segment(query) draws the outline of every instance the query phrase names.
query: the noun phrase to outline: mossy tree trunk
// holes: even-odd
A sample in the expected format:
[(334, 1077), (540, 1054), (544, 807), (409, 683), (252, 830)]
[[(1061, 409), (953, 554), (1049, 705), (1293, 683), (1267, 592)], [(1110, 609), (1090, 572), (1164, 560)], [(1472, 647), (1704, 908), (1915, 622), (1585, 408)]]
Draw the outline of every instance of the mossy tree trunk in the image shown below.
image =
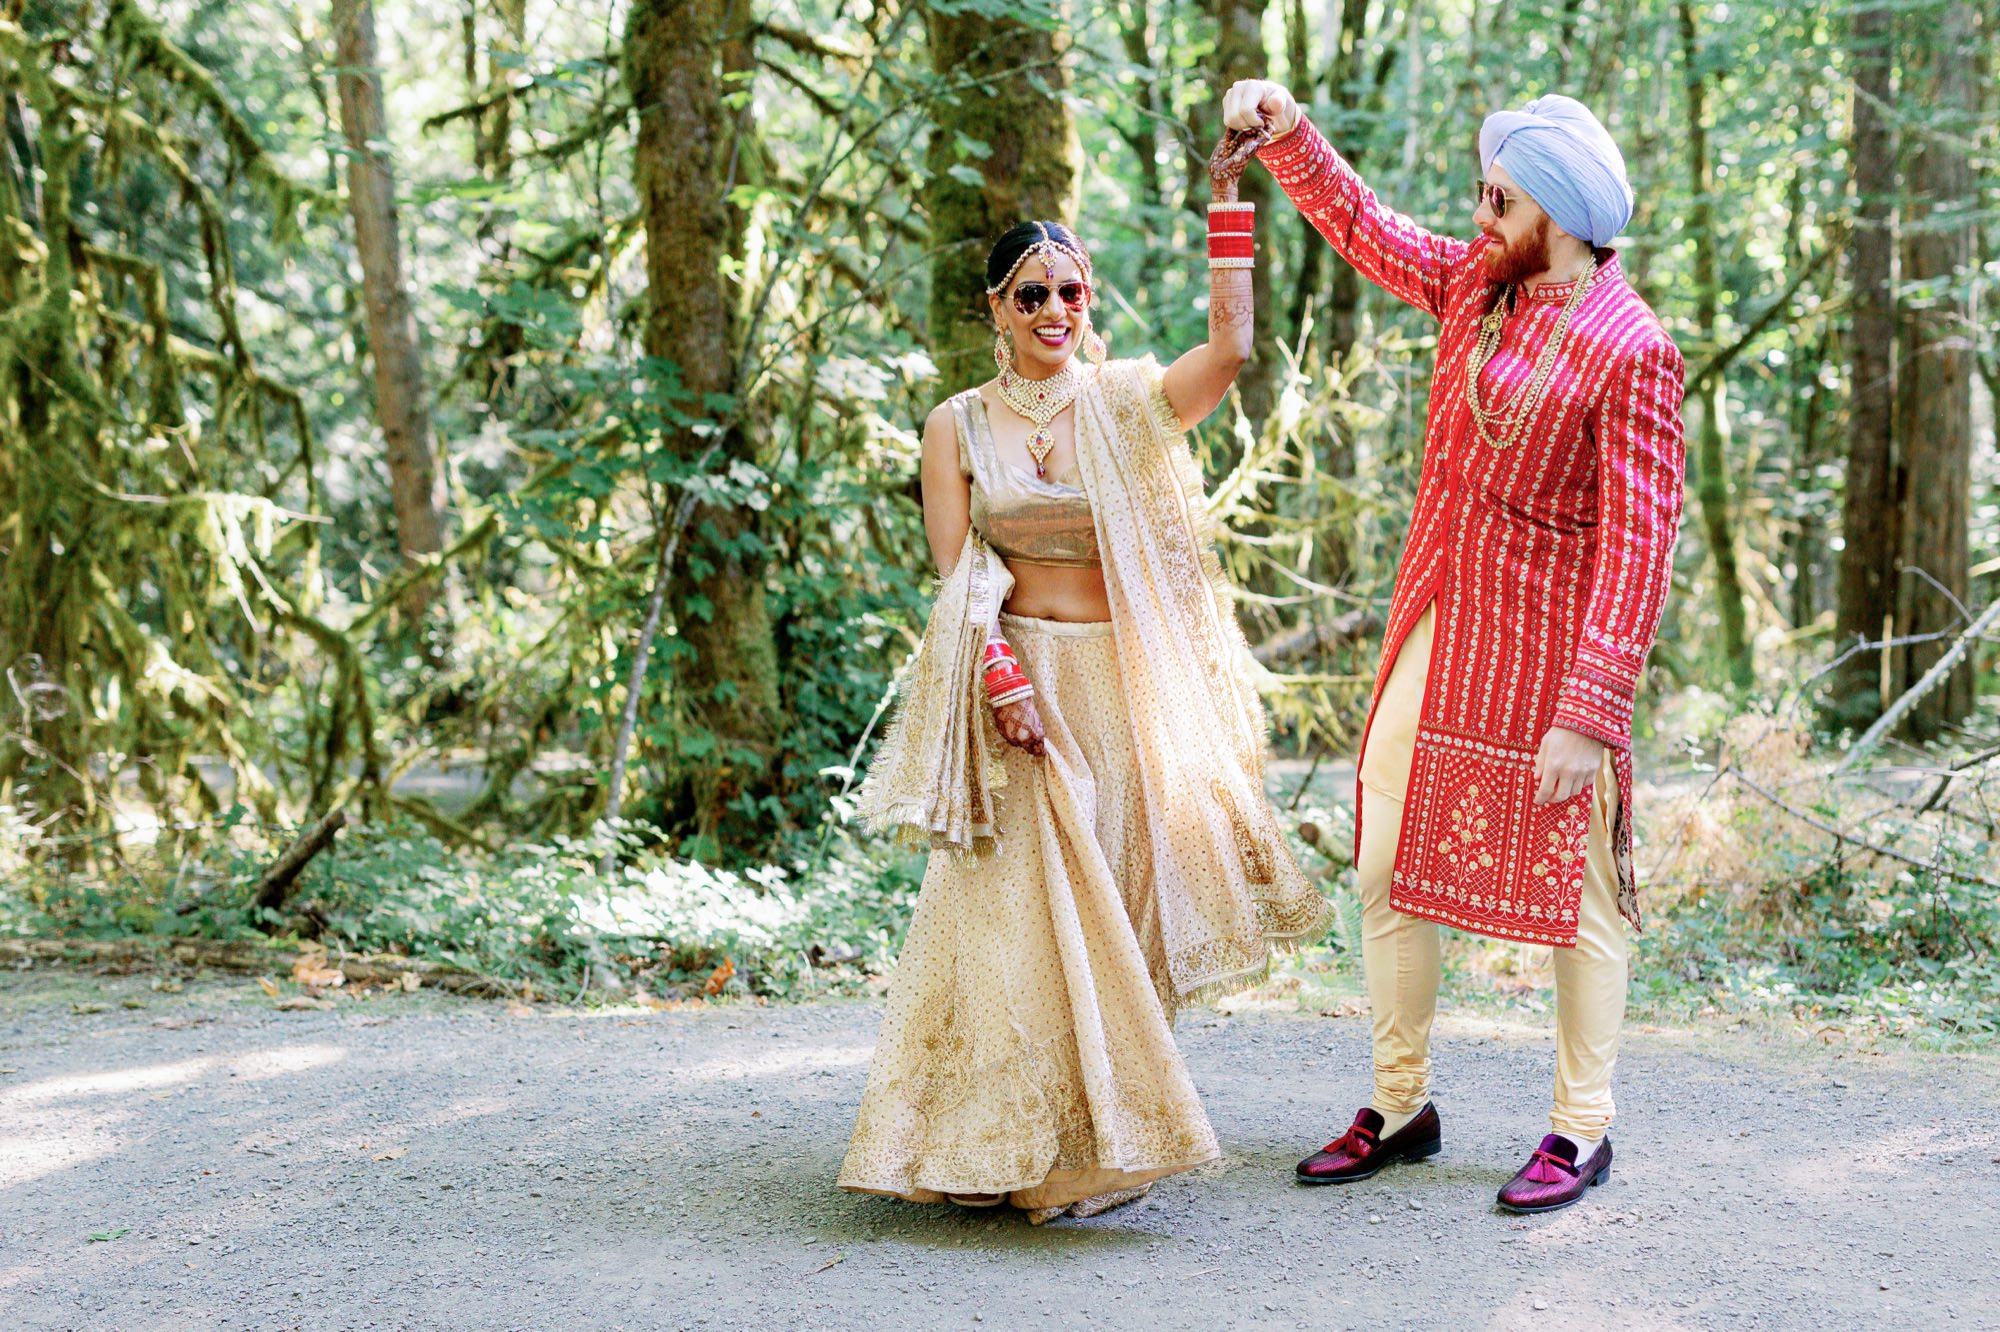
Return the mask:
[[(707, 420), (667, 430), (664, 445), (689, 465), (706, 456), (706, 472), (726, 472), (734, 461), (752, 462), (753, 443), (737, 402), (737, 306), (723, 272), (733, 230), (724, 190), (732, 131), (723, 99), (721, 58), (729, 7), (725, 0), (637, 0), (625, 34), (625, 77), (638, 118), (634, 171), (647, 237), (644, 345), (647, 356), (675, 367), (688, 417)], [(780, 724), (776, 653), (766, 587), (767, 549), (746, 506), (711, 501), (695, 508), (669, 604), (679, 643), (670, 655), (683, 725), (666, 796), (668, 816), (690, 853), (713, 855), (723, 843), (754, 850), (749, 840), (721, 834), (735, 804), (761, 795), (777, 777), (774, 760)]]
[(985, 298), (984, 260), (993, 243), (1007, 228), (1026, 220), (1057, 220), (1072, 225), (1087, 246), (1093, 241), (1087, 225), (1076, 225), (1080, 148), (1067, 101), (1072, 79), (1066, 58), (1069, 44), (1063, 31), (1037, 28), (1009, 19), (990, 19), (970, 8), (951, 13), (927, 8), (925, 15), (932, 66), (941, 77), (968, 85), (933, 104), (927, 197), (933, 253), (929, 319), (930, 349), (941, 375), (941, 391), (950, 394), (990, 377), (994, 331)]

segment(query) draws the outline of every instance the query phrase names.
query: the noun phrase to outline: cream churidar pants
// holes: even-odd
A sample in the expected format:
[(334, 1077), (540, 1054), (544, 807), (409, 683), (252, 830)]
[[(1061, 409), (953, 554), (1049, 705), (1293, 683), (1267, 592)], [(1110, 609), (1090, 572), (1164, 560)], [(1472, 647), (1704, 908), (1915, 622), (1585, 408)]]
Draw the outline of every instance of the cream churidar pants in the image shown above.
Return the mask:
[[(1363, 962), (1373, 1019), (1374, 1108), (1386, 1116), (1413, 1114), (1431, 1098), (1429, 1043), (1439, 987), (1439, 927), (1435, 922), (1396, 911), (1390, 905), (1391, 879), (1430, 658), (1434, 611), (1428, 608), (1404, 642), (1374, 710), (1360, 772), (1362, 829), (1356, 872), (1362, 905)], [(1627, 976), (1627, 943), (1617, 906), (1616, 873), (1609, 833), (1619, 794), (1609, 751), (1595, 783), (1576, 947), (1553, 949), (1557, 1008), (1557, 1064), (1551, 1124), (1554, 1130), (1588, 1140), (1603, 1136), (1614, 1117), (1612, 1077), (1625, 1007)]]

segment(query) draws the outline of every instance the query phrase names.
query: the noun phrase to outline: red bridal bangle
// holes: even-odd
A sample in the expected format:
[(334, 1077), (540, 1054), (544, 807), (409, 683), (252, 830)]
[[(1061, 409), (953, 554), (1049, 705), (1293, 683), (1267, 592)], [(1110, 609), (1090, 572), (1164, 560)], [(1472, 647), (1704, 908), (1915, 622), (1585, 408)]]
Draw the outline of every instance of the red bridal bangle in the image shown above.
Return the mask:
[(1208, 215), (1208, 256), (1211, 269), (1246, 269), (1254, 266), (1255, 203), (1225, 203), (1210, 203)]
[(1210, 203), (1208, 207), (1208, 229), (1210, 234), (1231, 233), (1251, 234), (1255, 228), (1255, 204), (1246, 202), (1224, 203)]
[(989, 674), (984, 682), (990, 705), (996, 709), (1008, 703), (1033, 696), (1034, 690), (1024, 674), (1017, 669), (1003, 674)]
[(990, 705), (995, 708), (1034, 695), (1032, 686), (1019, 666), (1011, 647), (1003, 638), (988, 639), (984, 653), (983, 681)]
[(990, 697), (991, 706), (996, 709), (1003, 707), (1008, 704), (1034, 697), (1033, 687), (1023, 678), (1018, 685)]

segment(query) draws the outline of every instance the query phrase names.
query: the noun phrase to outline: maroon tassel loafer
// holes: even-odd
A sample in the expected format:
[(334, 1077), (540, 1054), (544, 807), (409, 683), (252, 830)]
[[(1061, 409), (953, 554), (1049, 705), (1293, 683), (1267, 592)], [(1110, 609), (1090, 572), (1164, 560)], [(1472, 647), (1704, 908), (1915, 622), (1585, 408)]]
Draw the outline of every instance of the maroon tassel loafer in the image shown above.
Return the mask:
[(1389, 1164), (1404, 1161), (1419, 1161), (1435, 1155), (1441, 1150), (1441, 1125), (1434, 1105), (1428, 1103), (1412, 1121), (1386, 1138), (1379, 1136), (1385, 1119), (1371, 1107), (1362, 1108), (1345, 1134), (1296, 1166), (1298, 1182), (1310, 1184), (1333, 1184), (1354, 1182), (1372, 1177)]
[(1498, 1206), (1514, 1213), (1538, 1213), (1558, 1210), (1576, 1203), (1588, 1188), (1603, 1184), (1609, 1179), (1613, 1150), (1607, 1136), (1583, 1163), (1576, 1163), (1576, 1146), (1559, 1134), (1546, 1135), (1525, 1166), (1498, 1192)]

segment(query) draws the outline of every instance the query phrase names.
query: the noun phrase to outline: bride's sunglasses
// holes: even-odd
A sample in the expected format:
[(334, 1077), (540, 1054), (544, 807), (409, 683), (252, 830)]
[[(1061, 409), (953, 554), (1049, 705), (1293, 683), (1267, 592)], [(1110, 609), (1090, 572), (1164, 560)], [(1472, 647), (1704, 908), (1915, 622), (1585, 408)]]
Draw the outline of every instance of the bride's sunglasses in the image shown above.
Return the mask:
[[(1048, 302), (1051, 294), (1051, 285), (1041, 282), (1025, 282), (1014, 288), (1011, 297), (1014, 308), (1023, 316), (1031, 316), (1041, 311)], [(1080, 279), (1060, 283), (1053, 288), (1054, 294), (1071, 313), (1080, 313), (1090, 304), (1091, 287)]]

